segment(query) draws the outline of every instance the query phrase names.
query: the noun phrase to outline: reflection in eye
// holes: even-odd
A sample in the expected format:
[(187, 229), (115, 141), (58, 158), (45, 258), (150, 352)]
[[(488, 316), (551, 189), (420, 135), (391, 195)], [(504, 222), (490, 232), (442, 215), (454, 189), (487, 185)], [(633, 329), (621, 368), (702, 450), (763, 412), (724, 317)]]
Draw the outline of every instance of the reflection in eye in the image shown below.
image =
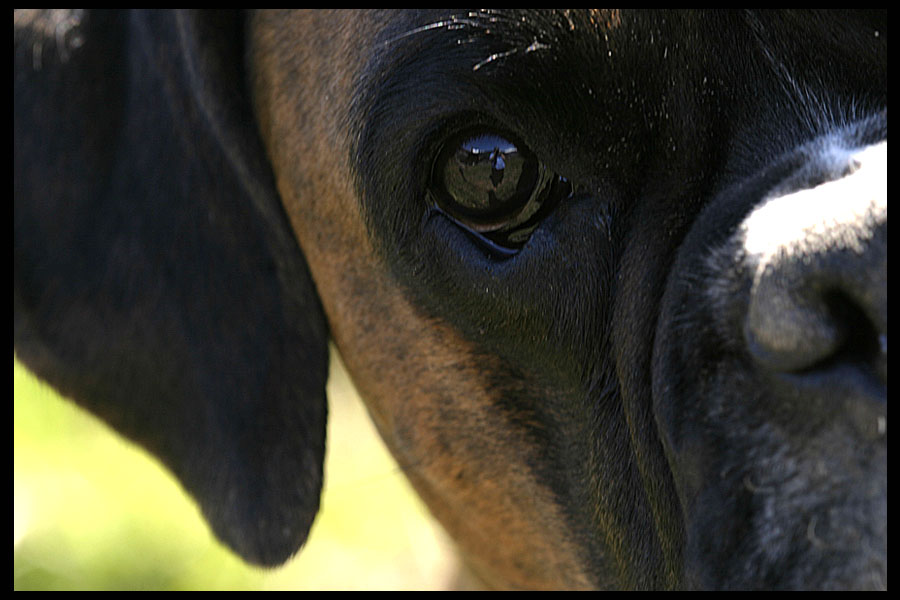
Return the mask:
[(487, 237), (493, 242), (512, 247), (522, 246), (539, 223), (538, 213), (549, 199), (558, 199), (561, 189), (567, 194), (568, 186), (565, 180), (548, 171), (532, 152), (523, 146), (493, 132), (470, 132), (450, 139), (438, 156), (433, 169), (430, 190), (431, 200), (452, 217), (470, 229)]
[(481, 216), (515, 210), (529, 199), (538, 177), (539, 164), (535, 157), (519, 150), (516, 146), (504, 138), (494, 135), (479, 135), (464, 140), (457, 146), (451, 157), (447, 157), (443, 169), (443, 185), (448, 194), (459, 206), (461, 210), (470, 212), (472, 216)]

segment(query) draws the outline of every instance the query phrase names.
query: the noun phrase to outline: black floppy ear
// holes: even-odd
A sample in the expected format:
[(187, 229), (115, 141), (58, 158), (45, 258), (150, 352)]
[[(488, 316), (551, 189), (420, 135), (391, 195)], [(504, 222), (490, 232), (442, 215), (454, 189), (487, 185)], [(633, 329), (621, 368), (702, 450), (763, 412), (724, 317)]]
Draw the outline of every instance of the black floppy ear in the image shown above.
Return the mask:
[(327, 329), (308, 269), (282, 210), (244, 90), (241, 17), (231, 12), (24, 12), (15, 14), (14, 141), (14, 341), (17, 354), (34, 372), (161, 458), (197, 500), (216, 534), (248, 561), (271, 565), (284, 561), (303, 544), (318, 507), (322, 476), (326, 411)]

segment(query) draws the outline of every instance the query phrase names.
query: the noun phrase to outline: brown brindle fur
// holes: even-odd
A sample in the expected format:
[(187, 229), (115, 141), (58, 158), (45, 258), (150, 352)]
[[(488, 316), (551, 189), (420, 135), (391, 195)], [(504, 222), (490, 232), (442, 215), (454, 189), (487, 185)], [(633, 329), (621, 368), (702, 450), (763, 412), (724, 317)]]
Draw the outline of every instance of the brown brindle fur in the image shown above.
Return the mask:
[[(384, 440), (430, 509), (459, 543), (472, 569), (488, 583), (529, 588), (589, 588), (588, 580), (548, 489), (538, 482), (526, 464), (529, 455), (538, 451), (513, 429), (503, 428), (492, 413), (483, 357), (476, 365), (467, 344), (451, 328), (426, 318), (410, 304), (377, 259), (360, 212), (346, 160), (349, 143), (341, 116), (346, 114), (354, 68), (361, 68), (368, 29), (358, 23), (340, 23), (321, 13), (260, 14), (252, 23), (251, 36), (255, 102), (264, 141), (275, 171), (278, 187), (322, 298), (334, 340)], [(440, 412), (451, 396), (454, 429)], [(466, 431), (479, 431), (478, 446), (472, 445)], [(495, 447), (483, 448), (488, 439)]]

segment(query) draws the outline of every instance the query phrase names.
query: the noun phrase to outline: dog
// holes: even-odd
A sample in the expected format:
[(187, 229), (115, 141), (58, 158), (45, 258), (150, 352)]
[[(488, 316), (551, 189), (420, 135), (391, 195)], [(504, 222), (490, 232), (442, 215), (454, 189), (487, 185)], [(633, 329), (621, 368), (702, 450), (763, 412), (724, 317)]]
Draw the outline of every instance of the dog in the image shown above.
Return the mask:
[(485, 587), (519, 589), (886, 589), (887, 12), (538, 10), (492, 11), (22, 11), (15, 14), (14, 131), (14, 341), (16, 354), (33, 372), (160, 458), (196, 499), (215, 534), (247, 562), (277, 566), (300, 549), (319, 507), (326, 414), (327, 343), (334, 342), (390, 451)]

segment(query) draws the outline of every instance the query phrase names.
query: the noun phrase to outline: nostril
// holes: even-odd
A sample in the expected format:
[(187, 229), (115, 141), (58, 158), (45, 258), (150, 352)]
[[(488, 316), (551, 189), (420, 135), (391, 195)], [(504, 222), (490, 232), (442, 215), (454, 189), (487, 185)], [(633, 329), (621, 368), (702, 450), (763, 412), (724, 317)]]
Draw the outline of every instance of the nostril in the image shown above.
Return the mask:
[(863, 309), (850, 297), (840, 290), (834, 290), (825, 294), (825, 304), (828, 308), (832, 320), (837, 323), (841, 331), (841, 343), (832, 354), (821, 363), (811, 365), (810, 369), (825, 368), (839, 362), (851, 364), (862, 370), (869, 371), (886, 385), (887, 333), (878, 331)]
[(887, 332), (880, 332), (853, 298), (839, 289), (827, 291), (823, 295), (823, 305), (827, 312), (820, 317), (831, 323), (834, 336), (826, 347), (812, 348), (808, 349), (805, 355), (794, 356), (793, 367), (786, 370), (787, 363), (781, 363), (779, 370), (799, 375), (826, 372), (837, 369), (841, 365), (848, 365), (865, 376), (875, 379), (883, 385), (887, 384)]
[(768, 370), (779, 372), (797, 372), (809, 369), (813, 366), (824, 362), (834, 355), (844, 346), (846, 331), (831, 316), (831, 312), (822, 298), (799, 298), (791, 294), (792, 288), (779, 286), (770, 282), (765, 282), (754, 287), (745, 327), (745, 337), (748, 349), (755, 361)]
[(771, 199), (752, 213), (744, 223), (747, 264), (753, 273), (744, 326), (746, 348), (758, 366), (771, 373), (800, 375), (854, 372), (853, 379), (864, 379), (877, 388), (886, 387), (887, 323), (887, 231), (886, 150), (878, 153), (867, 152), (861, 168), (840, 179)]
[(744, 334), (746, 347), (760, 374), (783, 403), (778, 404), (778, 409), (791, 410), (801, 407), (808, 426), (816, 426), (835, 415), (869, 439), (883, 439), (886, 429), (887, 347), (886, 312), (886, 287), (879, 285), (877, 276), (866, 286), (850, 276), (850, 272), (878, 272), (882, 267), (862, 262), (820, 261), (818, 270), (801, 260), (781, 262), (780, 269), (774, 268), (752, 287)]
[(847, 293), (839, 289), (830, 289), (819, 294), (799, 293), (792, 288), (772, 290), (770, 285), (756, 288), (746, 323), (745, 337), (749, 351), (756, 361), (769, 370), (786, 373), (801, 373), (826, 370), (841, 362), (866, 371), (886, 383), (887, 333), (879, 330), (859, 304)]
[(764, 265), (752, 286), (744, 327), (744, 336), (748, 351), (757, 363), (767, 371), (796, 374), (828, 371), (839, 365), (852, 366), (886, 385), (887, 342), (886, 311), (886, 258), (883, 262), (878, 251), (849, 257), (826, 252), (816, 255), (783, 256)]

